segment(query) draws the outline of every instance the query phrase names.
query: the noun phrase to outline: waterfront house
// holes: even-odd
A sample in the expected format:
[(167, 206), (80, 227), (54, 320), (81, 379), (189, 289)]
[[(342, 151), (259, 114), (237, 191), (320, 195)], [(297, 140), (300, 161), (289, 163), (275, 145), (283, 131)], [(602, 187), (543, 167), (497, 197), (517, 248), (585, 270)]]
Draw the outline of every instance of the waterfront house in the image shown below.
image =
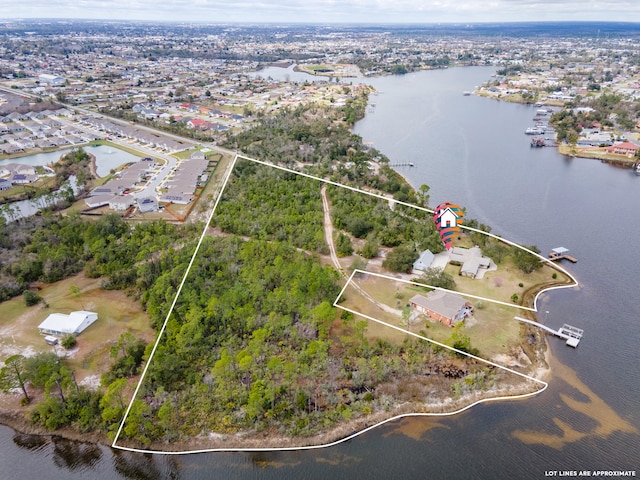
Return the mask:
[(492, 265), (492, 260), (488, 257), (482, 255), (482, 250), (477, 246), (468, 249), (461, 247), (453, 247), (449, 256), (449, 261), (455, 264), (461, 265), (460, 275), (472, 278), (478, 278), (483, 276), (485, 271), (496, 268), (495, 264)]
[(621, 155), (629, 157), (635, 156), (638, 150), (638, 146), (630, 142), (621, 142), (623, 143), (618, 143), (605, 148), (606, 153), (616, 155)]
[(434, 290), (425, 296), (418, 294), (410, 299), (410, 306), (415, 311), (425, 315), (431, 319), (450, 326), (458, 322), (462, 321), (472, 313), (472, 306), (461, 296), (457, 294), (439, 290)]
[(11, 182), (7, 180), (3, 179), (0, 179), (0, 191), (2, 191), (10, 189), (12, 186)]

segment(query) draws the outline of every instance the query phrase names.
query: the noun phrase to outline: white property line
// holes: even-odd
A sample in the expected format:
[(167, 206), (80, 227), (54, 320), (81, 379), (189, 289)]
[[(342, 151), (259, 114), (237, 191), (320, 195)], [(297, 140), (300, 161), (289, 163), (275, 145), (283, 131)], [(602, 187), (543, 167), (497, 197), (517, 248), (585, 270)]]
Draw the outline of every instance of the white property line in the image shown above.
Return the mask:
[[(395, 203), (433, 214), (433, 210), (427, 208), (390, 198), (386, 196), (343, 184), (302, 172), (268, 162), (255, 159), (238, 154), (237, 157), (253, 162), (312, 179), (320, 182), (350, 190), (354, 192), (360, 193), (386, 201)], [(533, 311), (537, 311), (537, 302), (540, 295), (545, 292), (558, 289), (571, 288), (579, 285), (577, 279), (565, 269), (554, 263), (547, 258), (529, 249), (491, 233), (461, 224), (459, 227), (470, 231), (486, 235), (497, 240), (525, 251), (537, 257), (544, 262), (549, 264), (556, 268), (569, 277), (575, 283), (545, 288), (538, 292), (534, 298), (534, 305), (533, 309), (526, 307), (521, 307)]]
[[(521, 309), (536, 312), (534, 308), (517, 305), (510, 303), (488, 298), (451, 290), (427, 284), (419, 283), (414, 281), (398, 278), (388, 275), (381, 274), (358, 269), (354, 269), (354, 272), (370, 275), (390, 280), (432, 289), (457, 294), (463, 296), (498, 304), (516, 309)], [(348, 282), (352, 279), (350, 278)]]
[[(116, 444), (133, 405), (165, 329), (200, 247), (238, 159), (243, 159), (346, 189), (427, 212), (433, 213), (433, 210), (393, 199), (379, 194), (373, 193), (277, 165), (236, 154), (225, 175), (223, 184), (179, 287), (163, 324), (158, 334), (153, 348), (131, 400), (126, 410), (113, 442), (112, 448), (139, 453), (152, 453), (170, 455), (178, 455), (217, 452), (254, 452), (315, 450), (335, 446), (348, 441), (389, 422), (408, 417), (443, 417), (455, 415), (482, 403), (493, 401), (522, 399), (534, 396), (546, 390), (548, 386), (547, 382), (484, 359), (371, 317), (337, 304), (356, 273), (364, 273), (386, 277), (382, 275), (360, 270), (354, 270), (334, 302), (335, 307), (363, 317), (386, 326), (495, 367), (542, 385), (541, 389), (525, 394), (500, 396), (481, 399), (455, 411), (444, 413), (416, 413), (400, 414), (372, 425), (341, 439), (325, 444), (294, 447), (240, 448), (217, 448), (190, 450), (181, 452), (130, 448)], [(462, 228), (487, 235), (538, 256), (542, 260), (551, 263), (551, 261), (521, 246), (497, 236), (477, 229), (461, 225)], [(566, 288), (579, 285), (577, 281), (569, 272), (554, 264), (554, 266), (569, 276), (576, 284), (548, 288), (538, 293), (534, 301), (534, 309), (519, 307), (534, 311), (538, 296), (545, 291), (560, 288)], [(466, 294), (471, 297), (515, 307), (507, 303)], [(391, 277), (387, 278), (423, 286), (429, 286)], [(448, 291), (437, 287), (430, 288)]]
[(236, 155), (225, 173), (224, 181), (219, 195), (215, 202), (207, 221), (204, 227), (190, 261), (177, 290), (173, 301), (167, 314), (164, 322), (158, 334), (152, 350), (143, 370), (141, 377), (135, 390), (118, 429), (112, 445), (113, 448), (120, 448), (116, 444), (134, 402), (145, 377), (164, 331), (177, 302), (178, 298), (185, 283), (191, 268), (195, 260), (196, 256), (205, 237), (209, 226), (228, 182), (238, 157)]
[(534, 298), (534, 304), (533, 311), (537, 311), (537, 302), (540, 295), (545, 292), (560, 289), (576, 287), (580, 284), (575, 277), (565, 269), (559, 265), (553, 262), (549, 259), (527, 248), (496, 235), (474, 228), (461, 225), (461, 227), (474, 232), (483, 234), (523, 250), (537, 257), (544, 262), (549, 264), (568, 276), (574, 283), (572, 284), (562, 285), (546, 288), (539, 291)]

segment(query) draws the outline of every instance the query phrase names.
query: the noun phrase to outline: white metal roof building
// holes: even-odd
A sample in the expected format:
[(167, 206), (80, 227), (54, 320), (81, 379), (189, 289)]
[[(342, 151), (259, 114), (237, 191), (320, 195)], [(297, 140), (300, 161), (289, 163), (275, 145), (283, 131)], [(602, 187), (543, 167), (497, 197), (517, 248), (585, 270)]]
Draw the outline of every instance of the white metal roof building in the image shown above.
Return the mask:
[(49, 315), (38, 327), (41, 334), (57, 335), (59, 336), (69, 334), (77, 335), (83, 331), (97, 320), (98, 316), (96, 312), (82, 311), (76, 311), (69, 314), (54, 313)]

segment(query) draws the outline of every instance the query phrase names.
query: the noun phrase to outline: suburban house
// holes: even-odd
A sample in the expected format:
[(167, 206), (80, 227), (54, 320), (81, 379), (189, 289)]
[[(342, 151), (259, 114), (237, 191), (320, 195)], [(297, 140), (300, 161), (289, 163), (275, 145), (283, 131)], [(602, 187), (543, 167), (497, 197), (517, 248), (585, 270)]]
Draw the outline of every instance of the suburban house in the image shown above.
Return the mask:
[(110, 208), (117, 211), (122, 211), (126, 210), (134, 204), (134, 197), (131, 195), (116, 195), (110, 199), (108, 203)]
[(69, 314), (54, 313), (49, 315), (38, 327), (41, 334), (55, 335), (60, 336), (69, 334), (74, 335), (78, 335), (96, 321), (98, 317), (97, 313), (86, 311), (76, 311)]
[(462, 321), (472, 313), (473, 307), (463, 297), (457, 294), (439, 290), (434, 290), (425, 296), (418, 294), (410, 299), (410, 305), (413, 310), (441, 323), (451, 326), (457, 322)]
[(39, 178), (35, 175), (28, 175), (26, 174), (14, 173), (10, 178), (11, 183), (15, 185), (21, 185), (30, 184), (36, 182)]
[(461, 266), (460, 275), (473, 278), (481, 278), (484, 274), (484, 272), (492, 269), (496, 269), (495, 264), (492, 266), (492, 260), (488, 257), (483, 256), (481, 249), (477, 246), (468, 249), (461, 247), (453, 247), (450, 252), (449, 261), (455, 264), (460, 264)]
[(159, 207), (158, 202), (156, 198), (151, 196), (146, 197), (137, 199), (137, 204), (139, 209), (141, 213), (152, 212), (157, 211)]
[(426, 271), (431, 265), (434, 259), (434, 254), (428, 249), (421, 253), (420, 257), (414, 262), (413, 267), (414, 270), (422, 271)]
[(90, 208), (97, 208), (109, 204), (109, 202), (114, 196), (110, 194), (105, 194), (103, 195), (99, 195), (88, 197), (85, 200), (86, 205)]
[(632, 157), (636, 155), (639, 147), (631, 142), (625, 142), (621, 143), (615, 144), (605, 148), (606, 153), (610, 154), (619, 155), (623, 155), (628, 157)]

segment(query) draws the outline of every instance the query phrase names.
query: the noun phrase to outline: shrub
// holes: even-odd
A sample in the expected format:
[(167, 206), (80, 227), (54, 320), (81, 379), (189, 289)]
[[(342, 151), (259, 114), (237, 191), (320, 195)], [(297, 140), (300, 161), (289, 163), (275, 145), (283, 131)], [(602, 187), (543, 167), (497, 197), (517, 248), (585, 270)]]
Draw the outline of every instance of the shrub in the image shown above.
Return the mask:
[(61, 345), (67, 350), (72, 348), (76, 346), (77, 342), (76, 338), (74, 335), (68, 334), (63, 337), (61, 341)]
[(30, 290), (26, 290), (23, 294), (24, 300), (27, 307), (33, 306), (39, 303), (43, 300), (38, 294)]
[(391, 251), (383, 262), (382, 266), (387, 269), (394, 272), (399, 272), (410, 273), (414, 262), (418, 259), (419, 255), (411, 245), (402, 245)]
[(336, 252), (339, 257), (344, 257), (349, 256), (353, 254), (353, 247), (350, 238), (342, 233), (340, 233), (337, 240), (336, 245)]

